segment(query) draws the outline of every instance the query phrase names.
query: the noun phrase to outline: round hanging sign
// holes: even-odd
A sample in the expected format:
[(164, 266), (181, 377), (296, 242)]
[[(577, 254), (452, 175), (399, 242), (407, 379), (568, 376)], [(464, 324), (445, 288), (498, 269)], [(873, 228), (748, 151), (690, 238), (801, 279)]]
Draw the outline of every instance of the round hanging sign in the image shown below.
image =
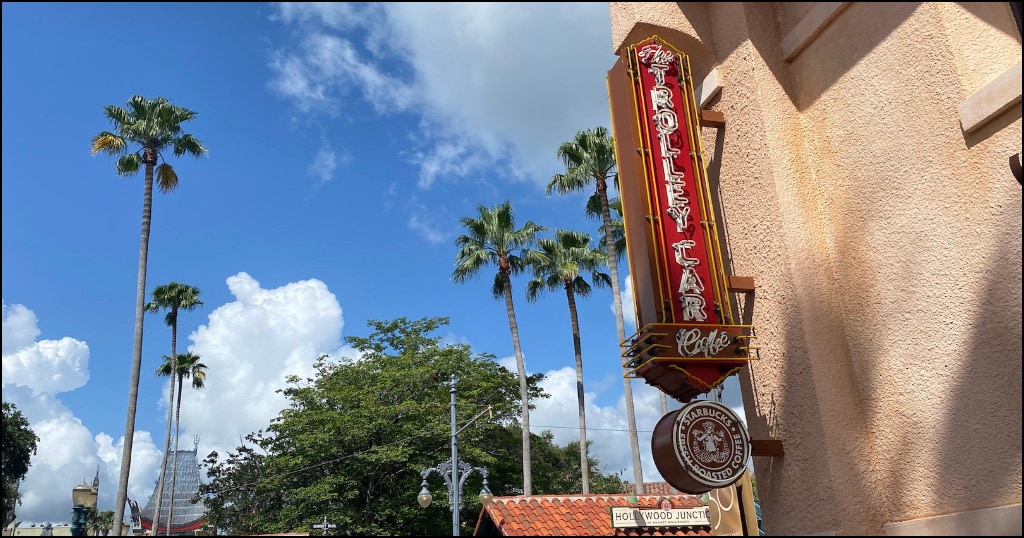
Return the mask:
[(748, 433), (741, 419), (724, 404), (706, 400), (697, 400), (661, 417), (652, 434), (652, 454), (657, 468), (667, 482), (684, 493), (699, 494), (731, 485), (740, 479), (749, 459), (751, 452)]

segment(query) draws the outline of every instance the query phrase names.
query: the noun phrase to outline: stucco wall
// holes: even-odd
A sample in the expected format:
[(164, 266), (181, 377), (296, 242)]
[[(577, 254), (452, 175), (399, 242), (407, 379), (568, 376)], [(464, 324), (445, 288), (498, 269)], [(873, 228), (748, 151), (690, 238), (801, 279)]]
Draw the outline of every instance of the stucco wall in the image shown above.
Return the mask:
[(695, 76), (714, 68), (723, 90), (707, 107), (724, 112), (726, 127), (702, 130), (712, 187), (720, 199), (719, 220), (729, 273), (756, 278), (757, 293), (738, 305), (743, 320), (756, 324), (762, 356), (740, 375), (751, 437), (782, 439), (785, 457), (754, 459), (767, 533), (778, 535), (815, 533), (882, 534), (886, 524), (967, 511), (1015, 505), (1019, 533), (1021, 493), (1021, 189), (1006, 162), (1021, 146), (1021, 102), (971, 134), (962, 132), (957, 105), (1021, 60), (1020, 38), (1007, 3), (987, 3), (849, 3), (799, 53), (786, 60), (781, 43), (813, 11), (807, 4), (765, 3), (609, 3), (614, 51), (656, 33), (695, 58)]

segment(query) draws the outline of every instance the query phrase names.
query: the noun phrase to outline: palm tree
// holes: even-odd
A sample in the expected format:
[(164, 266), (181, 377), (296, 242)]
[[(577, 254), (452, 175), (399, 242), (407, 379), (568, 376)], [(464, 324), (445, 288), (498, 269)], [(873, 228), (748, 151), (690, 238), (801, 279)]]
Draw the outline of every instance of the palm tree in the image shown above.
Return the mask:
[(94, 509), (89, 511), (87, 518), (86, 527), (87, 533), (91, 533), (95, 536), (99, 536), (101, 532), (103, 536), (107, 536), (110, 530), (113, 525), (114, 511), (110, 510), (98, 511)]
[[(199, 299), (200, 291), (197, 287), (175, 282), (156, 287), (152, 293), (152, 299), (145, 307), (146, 312), (158, 312), (164, 309), (168, 310), (164, 321), (171, 329), (171, 340), (170, 371), (177, 371), (176, 360), (177, 323), (179, 311), (191, 311), (203, 304)], [(164, 480), (166, 473), (175, 398), (175, 385), (177, 380), (176, 376), (171, 376), (169, 392), (169, 404), (165, 439), (165, 443), (156, 494), (156, 506), (153, 523), (154, 535), (159, 528), (159, 524)], [(160, 375), (160, 368), (156, 372)]]
[[(174, 168), (164, 159), (163, 153), (170, 148), (176, 158), (186, 154), (199, 157), (207, 153), (206, 147), (192, 135), (182, 132), (181, 124), (197, 117), (195, 112), (172, 104), (162, 96), (149, 100), (139, 94), (128, 99), (127, 108), (109, 105), (104, 108), (104, 115), (113, 124), (113, 131), (101, 131), (91, 141), (92, 154), (102, 153), (119, 156), (114, 171), (121, 176), (134, 176), (144, 166), (144, 196), (139, 257), (133, 351), (124, 443), (118, 489), (115, 504), (114, 535), (121, 535), (131, 461), (142, 357), (144, 310), (154, 175), (161, 192), (168, 192), (177, 187), (179, 180)], [(139, 149), (133, 152), (128, 151), (129, 144), (139, 144)]]
[[(171, 467), (172, 471), (171, 478), (171, 492), (172, 498), (167, 518), (167, 535), (170, 535), (170, 528), (173, 515), (173, 495), (176, 490), (177, 461), (180, 431), (180, 413), (182, 398), (183, 381), (187, 378), (191, 378), (193, 388), (198, 390), (204, 388), (206, 373), (206, 365), (200, 362), (200, 356), (191, 352), (180, 354), (173, 358), (165, 356), (165, 362), (157, 369), (157, 374), (161, 376), (170, 376), (177, 379), (177, 396), (175, 400), (175, 414), (174, 455)], [(176, 376), (171, 376), (171, 372), (176, 372)]]
[(459, 248), (452, 277), (454, 282), (463, 283), (475, 275), (486, 266), (493, 265), (497, 267), (491, 290), (495, 299), (504, 298), (519, 376), (522, 416), (523, 473), (523, 495), (532, 495), (532, 487), (529, 412), (529, 397), (525, 365), (522, 354), (511, 289), (511, 276), (520, 273), (526, 266), (520, 254), (531, 245), (536, 235), (545, 229), (529, 221), (520, 228), (516, 229), (513, 211), (509, 200), (492, 208), (478, 206), (478, 218), (464, 217), (459, 220), (468, 233), (456, 238), (455, 245)]
[[(595, 186), (595, 194), (599, 197), (605, 240), (605, 248), (612, 285), (613, 303), (618, 341), (620, 345), (619, 362), (623, 351), (620, 346), (625, 340), (624, 325), (617, 263), (618, 257), (613, 238), (607, 181), (616, 166), (614, 142), (605, 127), (599, 126), (593, 129), (578, 131), (573, 140), (560, 145), (557, 152), (558, 157), (566, 167), (566, 174), (555, 174), (545, 190), (549, 196), (553, 191), (562, 194), (585, 190), (592, 180)], [(634, 480), (637, 494), (643, 494), (643, 482), (631, 384), (628, 369), (623, 364), (624, 394), (631, 445)]]
[(558, 229), (555, 233), (555, 238), (541, 238), (536, 241), (536, 250), (530, 250), (525, 255), (526, 260), (533, 270), (534, 278), (527, 283), (527, 300), (535, 302), (543, 290), (565, 289), (568, 302), (575, 356), (578, 408), (580, 427), (580, 458), (582, 474), (582, 495), (590, 494), (588, 445), (587, 441), (581, 343), (575, 296), (586, 297), (591, 292), (591, 286), (580, 273), (589, 271), (595, 286), (611, 286), (610, 277), (598, 270), (606, 263), (606, 256), (600, 249), (592, 248), (590, 236), (585, 233)]

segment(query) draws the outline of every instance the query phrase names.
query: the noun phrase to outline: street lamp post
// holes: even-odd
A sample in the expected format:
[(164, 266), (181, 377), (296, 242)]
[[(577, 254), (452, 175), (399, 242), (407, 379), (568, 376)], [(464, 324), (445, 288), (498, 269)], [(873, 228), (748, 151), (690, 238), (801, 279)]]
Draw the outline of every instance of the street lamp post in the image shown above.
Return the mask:
[(451, 432), (451, 459), (441, 463), (434, 467), (423, 469), (421, 473), (422, 480), (421, 489), (417, 499), (421, 507), (426, 508), (432, 502), (432, 496), (427, 487), (426, 478), (432, 473), (437, 473), (442, 477), (448, 490), (450, 499), (450, 509), (452, 513), (452, 536), (460, 536), (460, 507), (462, 487), (468, 475), (475, 471), (481, 474), (483, 478), (483, 486), (479, 496), (481, 503), (486, 506), (492, 501), (493, 496), (488, 487), (488, 472), (486, 468), (480, 467), (474, 467), (458, 458), (456, 410), (456, 377), (453, 373), (450, 380)]
[(72, 492), (73, 510), (72, 524), (70, 530), (72, 536), (86, 536), (86, 526), (89, 512), (95, 508), (97, 500), (97, 491), (84, 481), (73, 488)]

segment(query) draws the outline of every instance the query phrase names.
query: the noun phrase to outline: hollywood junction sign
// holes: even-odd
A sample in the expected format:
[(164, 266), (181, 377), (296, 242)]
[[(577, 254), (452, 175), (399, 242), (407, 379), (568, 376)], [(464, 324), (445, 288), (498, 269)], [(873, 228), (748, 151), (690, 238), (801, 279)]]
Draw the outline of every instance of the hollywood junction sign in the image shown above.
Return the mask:
[(612, 528), (661, 527), (692, 526), (706, 526), (710, 525), (709, 507), (705, 506), (692, 508), (648, 509), (642, 509), (626, 507), (610, 507)]

